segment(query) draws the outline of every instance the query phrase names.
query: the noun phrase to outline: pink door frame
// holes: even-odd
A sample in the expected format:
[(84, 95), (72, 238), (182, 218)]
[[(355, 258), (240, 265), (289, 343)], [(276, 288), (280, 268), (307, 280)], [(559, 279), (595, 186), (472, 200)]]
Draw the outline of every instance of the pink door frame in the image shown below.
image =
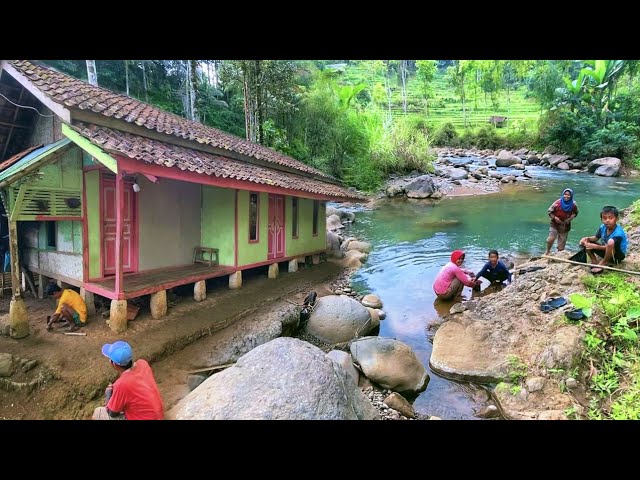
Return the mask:
[(284, 203), (284, 195), (269, 194), (268, 221), (268, 253), (267, 260), (281, 258), (285, 256), (285, 226)]
[[(117, 247), (116, 234), (118, 215), (116, 208), (116, 176), (100, 171), (100, 220), (101, 272), (103, 277), (116, 274), (116, 267), (115, 262), (118, 256), (115, 251)], [(138, 206), (137, 195), (133, 191), (133, 181), (123, 180), (125, 205), (123, 219), (123, 252), (122, 256), (123, 262), (123, 273), (132, 273), (138, 271), (139, 256), (138, 245)], [(113, 242), (113, 259), (109, 259), (109, 251), (106, 245), (107, 241)], [(105, 238), (105, 229), (108, 225), (113, 230), (109, 235), (110, 239)], [(111, 213), (109, 213), (109, 201), (112, 201)], [(114, 264), (111, 269), (109, 263)]]

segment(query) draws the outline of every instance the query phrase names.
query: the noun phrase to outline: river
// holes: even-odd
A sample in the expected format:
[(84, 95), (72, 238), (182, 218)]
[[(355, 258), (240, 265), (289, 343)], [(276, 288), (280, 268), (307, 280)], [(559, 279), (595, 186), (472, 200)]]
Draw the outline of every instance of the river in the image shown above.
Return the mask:
[[(451, 304), (434, 303), (433, 280), (454, 249), (463, 249), (466, 253), (464, 267), (477, 271), (486, 263), (489, 249), (497, 249), (501, 256), (509, 254), (519, 260), (544, 253), (550, 221), (545, 211), (566, 187), (574, 189), (574, 198), (579, 208), (579, 214), (573, 222), (566, 249), (576, 251), (580, 237), (594, 235), (600, 223), (599, 212), (604, 205), (613, 205), (622, 210), (640, 196), (640, 178), (605, 178), (586, 173), (572, 173), (532, 166), (526, 169), (533, 178), (526, 185), (506, 186), (501, 193), (459, 197), (446, 197), (437, 203), (427, 200), (390, 199), (381, 201), (374, 211), (356, 211), (356, 223), (348, 227), (347, 234), (372, 243), (373, 249), (366, 264), (352, 278), (352, 288), (363, 293), (374, 293), (382, 299), (387, 317), (381, 324), (379, 335), (398, 339), (411, 346), (428, 370), (431, 378), (428, 388), (415, 399), (414, 406), (421, 414), (437, 416), (444, 419), (474, 419), (474, 411), (482, 407), (484, 392), (477, 386), (449, 381), (431, 372), (428, 367), (431, 347), (429, 326), (448, 310)], [(466, 286), (462, 295), (469, 299), (472, 290)], [(498, 168), (499, 173), (510, 172), (505, 168)]]

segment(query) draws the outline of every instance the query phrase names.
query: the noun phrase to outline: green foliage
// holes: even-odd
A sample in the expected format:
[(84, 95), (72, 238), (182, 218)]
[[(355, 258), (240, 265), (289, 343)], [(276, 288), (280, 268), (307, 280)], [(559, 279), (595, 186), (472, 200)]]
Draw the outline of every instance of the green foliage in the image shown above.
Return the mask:
[(444, 123), (439, 127), (434, 136), (433, 141), (435, 145), (440, 146), (455, 146), (457, 142), (458, 133), (452, 123)]
[(592, 419), (608, 418), (617, 419), (638, 419), (640, 411), (640, 391), (638, 384), (640, 369), (640, 359), (637, 354), (638, 342), (638, 327), (637, 322), (640, 317), (640, 294), (634, 284), (621, 275), (613, 273), (599, 277), (587, 277), (585, 283), (594, 296), (589, 298), (576, 294), (570, 296), (572, 303), (578, 307), (596, 303), (606, 317), (604, 319), (592, 324), (587, 328), (584, 338), (587, 356), (594, 367), (590, 381), (590, 389), (596, 396), (591, 402), (588, 417)]
[(524, 381), (528, 374), (528, 367), (518, 356), (514, 355), (510, 355), (507, 357), (508, 367), (508, 375), (511, 383), (515, 384), (519, 384)]
[(569, 294), (569, 298), (576, 309), (581, 309), (586, 317), (590, 317), (592, 314), (592, 307), (594, 298), (588, 298), (578, 293)]
[(623, 159), (631, 157), (638, 147), (638, 129), (637, 125), (622, 121), (612, 123), (599, 130), (591, 134), (580, 151), (580, 155), (589, 159), (612, 156)]

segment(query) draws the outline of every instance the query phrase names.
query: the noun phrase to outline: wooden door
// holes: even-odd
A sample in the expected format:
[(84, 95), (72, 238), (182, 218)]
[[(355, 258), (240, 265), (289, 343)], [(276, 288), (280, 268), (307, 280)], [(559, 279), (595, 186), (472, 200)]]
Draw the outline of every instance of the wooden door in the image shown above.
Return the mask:
[(280, 195), (269, 194), (268, 227), (268, 259), (275, 259), (284, 257), (285, 251), (284, 196)]
[[(101, 216), (102, 220), (103, 272), (104, 276), (115, 274), (116, 223), (117, 219), (116, 202), (116, 193), (115, 176), (102, 174), (101, 179)], [(123, 232), (123, 272), (136, 272), (138, 255), (137, 244), (136, 204), (136, 199), (132, 181), (124, 181), (124, 197)]]

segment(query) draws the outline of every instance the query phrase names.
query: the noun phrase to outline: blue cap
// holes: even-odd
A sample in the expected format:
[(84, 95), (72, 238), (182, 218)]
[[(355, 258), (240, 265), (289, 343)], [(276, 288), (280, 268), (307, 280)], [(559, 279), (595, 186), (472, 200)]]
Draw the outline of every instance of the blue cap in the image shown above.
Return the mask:
[(102, 354), (111, 360), (115, 363), (120, 366), (126, 366), (132, 359), (132, 349), (130, 345), (126, 342), (122, 341), (117, 341), (112, 344), (107, 344), (103, 345), (102, 350)]

